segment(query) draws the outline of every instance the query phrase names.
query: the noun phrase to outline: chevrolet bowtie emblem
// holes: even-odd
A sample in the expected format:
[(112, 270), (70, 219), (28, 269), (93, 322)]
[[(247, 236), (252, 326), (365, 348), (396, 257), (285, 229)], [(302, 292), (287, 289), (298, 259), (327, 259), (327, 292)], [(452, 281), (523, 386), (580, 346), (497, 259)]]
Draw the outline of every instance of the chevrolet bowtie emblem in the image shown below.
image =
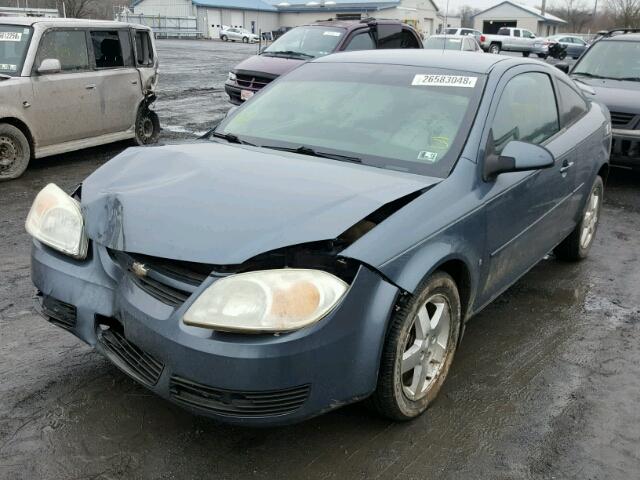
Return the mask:
[(134, 261), (131, 266), (131, 270), (136, 276), (140, 277), (144, 277), (148, 274), (148, 270), (146, 266), (140, 262)]

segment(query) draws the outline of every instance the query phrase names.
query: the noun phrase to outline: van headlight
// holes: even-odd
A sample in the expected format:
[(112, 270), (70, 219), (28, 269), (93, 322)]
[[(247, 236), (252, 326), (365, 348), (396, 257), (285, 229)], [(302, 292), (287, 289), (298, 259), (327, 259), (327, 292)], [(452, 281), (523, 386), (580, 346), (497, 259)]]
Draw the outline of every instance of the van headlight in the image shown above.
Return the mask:
[(84, 230), (84, 223), (79, 202), (72, 198), (52, 182), (42, 189), (36, 197), (28, 214), (25, 226), (28, 233), (41, 242), (61, 252), (78, 259), (86, 259), (88, 242)]
[(228, 74), (228, 80), (235, 82), (237, 77), (235, 73), (230, 71)]
[(183, 318), (184, 324), (217, 330), (250, 333), (293, 331), (312, 324), (323, 318), (336, 306), (349, 287), (345, 282), (333, 275), (324, 271), (307, 269), (280, 269), (251, 272), (233, 275), (218, 280), (205, 290), (188, 309)]

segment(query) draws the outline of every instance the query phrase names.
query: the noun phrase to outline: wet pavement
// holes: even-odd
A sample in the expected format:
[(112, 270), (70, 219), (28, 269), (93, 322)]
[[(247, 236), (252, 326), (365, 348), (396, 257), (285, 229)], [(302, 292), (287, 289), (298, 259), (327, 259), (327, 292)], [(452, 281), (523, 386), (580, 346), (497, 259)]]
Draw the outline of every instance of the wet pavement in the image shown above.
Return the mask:
[[(51, 181), (68, 190), (127, 145), (117, 144), (36, 161), (21, 179), (0, 185), (0, 479), (147, 479), (200, 478), (385, 479), (470, 478), (513, 479), (639, 479), (640, 473), (640, 175), (614, 170), (607, 186), (601, 225), (589, 259), (575, 264), (546, 259), (470, 322), (450, 374), (439, 397), (426, 414), (412, 422), (399, 424), (376, 417), (360, 405), (349, 406), (298, 425), (273, 429), (249, 429), (220, 425), (208, 419), (192, 415), (149, 393), (73, 336), (43, 321), (33, 310), (34, 291), (29, 278), (29, 239), (23, 228), (25, 216), (37, 191)], [(228, 69), (256, 46), (160, 41), (163, 77), (157, 109), (163, 124), (173, 127), (162, 135), (167, 140), (194, 138), (192, 132), (205, 130), (228, 109), (221, 86)], [(180, 94), (179, 81), (187, 84), (187, 93)], [(200, 53), (189, 56), (196, 46)]]

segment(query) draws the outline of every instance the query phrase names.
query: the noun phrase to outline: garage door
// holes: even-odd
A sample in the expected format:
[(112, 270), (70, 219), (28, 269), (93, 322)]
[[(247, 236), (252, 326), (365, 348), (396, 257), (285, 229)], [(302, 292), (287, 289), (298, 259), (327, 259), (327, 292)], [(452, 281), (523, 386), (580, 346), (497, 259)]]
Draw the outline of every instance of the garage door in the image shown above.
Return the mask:
[(243, 12), (241, 11), (232, 11), (231, 14), (231, 26), (236, 27), (242, 28), (244, 27), (243, 16)]
[(210, 38), (219, 38), (219, 35), (221, 27), (221, 12), (218, 10), (208, 9), (208, 34)]

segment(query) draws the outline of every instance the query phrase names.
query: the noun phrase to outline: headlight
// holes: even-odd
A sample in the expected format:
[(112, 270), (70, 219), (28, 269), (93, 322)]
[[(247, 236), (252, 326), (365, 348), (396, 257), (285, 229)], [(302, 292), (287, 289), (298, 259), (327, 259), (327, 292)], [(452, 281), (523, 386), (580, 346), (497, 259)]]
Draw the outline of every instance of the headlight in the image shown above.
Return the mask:
[(228, 79), (235, 82), (236, 80), (236, 74), (233, 72), (229, 72), (228, 75)]
[(87, 239), (84, 232), (84, 223), (79, 202), (72, 198), (52, 182), (38, 193), (28, 214), (25, 226), (28, 233), (43, 243), (66, 254), (78, 259), (85, 259), (87, 252)]
[(188, 325), (226, 331), (239, 331), (249, 333), (292, 331), (317, 322), (331, 311), (346, 292), (348, 285), (342, 280), (327, 272), (316, 270), (294, 269), (278, 269), (252, 272), (234, 275), (220, 279), (213, 284), (199, 296), (184, 315), (183, 322)]

